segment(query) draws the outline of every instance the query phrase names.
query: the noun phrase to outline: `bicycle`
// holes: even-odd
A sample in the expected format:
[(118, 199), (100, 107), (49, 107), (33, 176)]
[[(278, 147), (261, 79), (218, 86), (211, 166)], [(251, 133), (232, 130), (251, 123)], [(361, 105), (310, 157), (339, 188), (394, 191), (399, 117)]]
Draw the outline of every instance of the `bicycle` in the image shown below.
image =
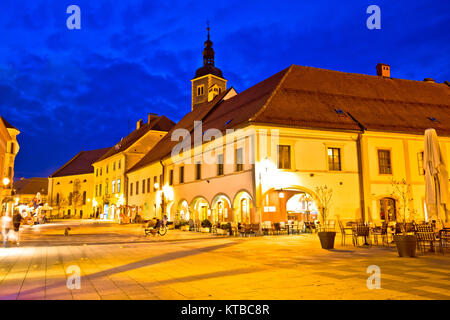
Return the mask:
[(156, 223), (151, 225), (151, 221), (145, 226), (144, 231), (145, 236), (151, 235), (154, 236), (157, 234), (161, 235), (159, 236), (164, 236), (167, 232), (167, 226), (158, 219)]

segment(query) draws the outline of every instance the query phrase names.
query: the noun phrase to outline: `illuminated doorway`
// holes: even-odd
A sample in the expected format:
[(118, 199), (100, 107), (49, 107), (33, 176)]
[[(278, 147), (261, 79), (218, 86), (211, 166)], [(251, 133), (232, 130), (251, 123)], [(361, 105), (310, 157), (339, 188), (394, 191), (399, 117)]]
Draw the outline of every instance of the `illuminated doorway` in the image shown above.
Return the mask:
[(395, 199), (387, 197), (386, 197), (379, 200), (379, 204), (380, 210), (379, 214), (380, 216), (380, 220), (388, 222), (392, 221), (396, 221), (396, 203)]

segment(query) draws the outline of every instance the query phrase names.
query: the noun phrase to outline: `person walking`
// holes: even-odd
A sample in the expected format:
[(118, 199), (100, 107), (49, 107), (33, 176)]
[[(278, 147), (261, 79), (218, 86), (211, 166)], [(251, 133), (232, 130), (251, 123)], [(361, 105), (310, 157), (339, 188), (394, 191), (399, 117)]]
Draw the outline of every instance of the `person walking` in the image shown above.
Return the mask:
[(19, 211), (19, 210), (16, 209), (14, 214), (13, 217), (13, 225), (16, 238), (16, 245), (19, 246), (20, 244), (20, 226), (23, 219), (22, 213), (21, 215)]
[(9, 234), (12, 228), (12, 219), (7, 212), (1, 219), (2, 236), (3, 240), (3, 247), (5, 247), (6, 249), (8, 242), (9, 238)]

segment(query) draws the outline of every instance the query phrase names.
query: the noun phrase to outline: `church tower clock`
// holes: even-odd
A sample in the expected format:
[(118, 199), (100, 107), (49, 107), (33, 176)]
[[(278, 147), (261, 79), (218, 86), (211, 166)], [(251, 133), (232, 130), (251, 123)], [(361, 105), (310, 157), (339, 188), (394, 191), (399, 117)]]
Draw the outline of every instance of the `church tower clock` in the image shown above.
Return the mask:
[(202, 103), (210, 101), (218, 94), (226, 90), (227, 86), (227, 81), (223, 76), (221, 70), (214, 65), (214, 55), (215, 55), (209, 33), (210, 29), (208, 23), (207, 32), (207, 39), (204, 43), (205, 47), (203, 51), (203, 66), (196, 71), (195, 78), (191, 80), (192, 86), (192, 110), (194, 110), (196, 106)]

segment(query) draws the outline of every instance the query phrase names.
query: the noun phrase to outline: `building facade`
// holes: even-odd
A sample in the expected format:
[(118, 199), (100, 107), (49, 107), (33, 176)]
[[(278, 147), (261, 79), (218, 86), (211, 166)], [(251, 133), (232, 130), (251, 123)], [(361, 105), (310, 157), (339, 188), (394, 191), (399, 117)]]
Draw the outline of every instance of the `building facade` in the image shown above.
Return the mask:
[(95, 213), (93, 209), (93, 200), (92, 196), (94, 191), (94, 172), (93, 163), (106, 153), (111, 148), (104, 148), (90, 151), (82, 151), (79, 153), (49, 177), (48, 182), (48, 190), (49, 204), (53, 209), (52, 215), (62, 218), (86, 218), (93, 217)]
[(16, 155), (18, 154), (20, 147), (17, 140), (17, 137), (20, 133), (20, 131), (9, 123), (4, 118), (0, 116), (0, 200), (2, 212), (12, 212), (14, 201), (12, 197), (13, 193), (14, 171), (14, 166)]
[[(390, 65), (378, 64), (376, 76), (356, 74), (293, 65), (239, 94), (225, 86), (210, 99), (200, 100), (198, 87), (206, 84), (192, 80), (192, 109), (165, 137), (128, 171), (128, 204), (134, 207), (147, 218), (167, 214), (170, 220), (201, 220), (258, 223), (318, 219), (321, 205), (318, 195), (318, 188), (333, 189), (330, 213), (332, 219), (358, 219), (378, 223), (398, 220), (402, 204), (392, 185), (401, 181), (408, 189), (408, 219), (421, 220), (437, 219), (435, 212), (426, 206), (424, 200), (425, 190), (423, 172), (424, 131), (428, 128), (436, 128), (446, 159), (450, 156), (450, 90), (448, 82), (440, 83), (390, 78)], [(211, 63), (207, 79), (223, 74)], [(204, 47), (212, 49), (209, 35)], [(207, 51), (209, 58), (214, 56), (213, 51)]]
[(27, 205), (32, 202), (39, 192), (41, 203), (44, 204), (48, 203), (48, 189), (49, 183), (48, 178), (42, 178), (36, 177), (34, 178), (30, 178), (28, 179), (22, 178), (19, 180), (14, 182), (14, 195), (15, 205)]
[(94, 172), (94, 185), (92, 194), (93, 202), (92, 204), (95, 214), (103, 219), (112, 220), (118, 220), (121, 209), (127, 204), (127, 181), (126, 172), (145, 156), (145, 154), (161, 140), (173, 126), (174, 124), (171, 120), (164, 116), (158, 116), (153, 114), (149, 114), (147, 123), (144, 124), (142, 120), (138, 120), (136, 129), (110, 149), (93, 164)]

